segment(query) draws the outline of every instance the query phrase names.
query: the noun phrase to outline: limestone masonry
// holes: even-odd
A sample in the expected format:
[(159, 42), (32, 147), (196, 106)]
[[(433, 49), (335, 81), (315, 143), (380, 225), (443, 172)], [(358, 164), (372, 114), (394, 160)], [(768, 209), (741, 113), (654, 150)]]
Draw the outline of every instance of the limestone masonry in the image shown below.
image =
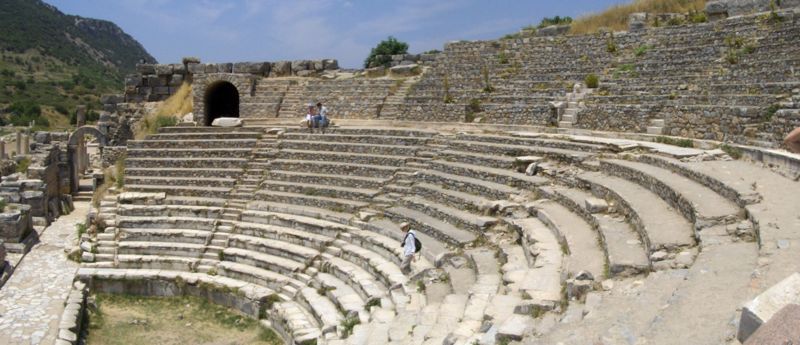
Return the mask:
[[(288, 344), (370, 345), (375, 344), (752, 344), (790, 337), (800, 298), (800, 156), (780, 149), (784, 135), (800, 124), (800, 13), (796, 2), (709, 1), (709, 23), (671, 25), (686, 14), (631, 15), (630, 31), (572, 36), (562, 27), (528, 30), (499, 40), (447, 43), (441, 53), (393, 55), (389, 65), (358, 70), (341, 69), (335, 59), (233, 63), (141, 64), (125, 82), (124, 94), (104, 97), (105, 110), (95, 126), (82, 126), (73, 133), (20, 133), (18, 143), (33, 138), (5, 167), (0, 194), (8, 204), (0, 215), (0, 283), (0, 338), (12, 344), (81, 344), (92, 331), (82, 321), (95, 315), (93, 295), (100, 292), (153, 296), (195, 295), (237, 310), (275, 331)], [(144, 138), (133, 136), (154, 109), (188, 83), (194, 112)], [(334, 123), (324, 135), (299, 125), (308, 103), (324, 102)], [(423, 245), (408, 275), (401, 271), (402, 222), (409, 222)], [(94, 204), (88, 203), (88, 181), (96, 188)]]

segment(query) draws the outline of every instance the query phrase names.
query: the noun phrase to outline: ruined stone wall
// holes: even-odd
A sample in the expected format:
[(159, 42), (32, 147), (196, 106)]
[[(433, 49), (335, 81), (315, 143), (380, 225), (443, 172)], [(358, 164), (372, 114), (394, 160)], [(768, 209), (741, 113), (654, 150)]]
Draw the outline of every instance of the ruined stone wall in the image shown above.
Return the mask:
[(726, 16), (734, 16), (745, 15), (760, 12), (769, 11), (775, 9), (783, 9), (796, 7), (800, 6), (800, 0), (783, 0), (779, 1), (769, 0), (717, 0), (715, 1), (709, 1), (706, 5), (706, 11), (710, 13), (713, 16), (717, 16), (721, 15)]

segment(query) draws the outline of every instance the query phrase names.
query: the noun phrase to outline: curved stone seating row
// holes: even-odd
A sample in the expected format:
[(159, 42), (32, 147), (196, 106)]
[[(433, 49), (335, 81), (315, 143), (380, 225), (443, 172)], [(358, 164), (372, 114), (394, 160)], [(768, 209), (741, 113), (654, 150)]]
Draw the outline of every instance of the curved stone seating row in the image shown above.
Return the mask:
[(605, 213), (607, 208), (600, 201), (599, 206), (586, 206), (597, 204), (599, 200), (590, 193), (579, 189), (559, 187), (543, 188), (539, 190), (544, 196), (559, 203), (569, 209), (589, 224), (597, 233), (598, 238), (603, 250), (606, 254), (605, 260), (608, 264), (608, 271), (603, 273), (613, 276), (623, 276), (634, 275), (649, 271), (651, 267), (648, 254), (637, 232), (623, 219)]
[[(287, 250), (287, 245), (275, 243), (268, 248), (263, 246), (266, 237), (263, 232), (256, 237), (245, 235), (231, 235), (228, 239), (231, 246), (223, 250), (224, 260), (217, 265), (217, 274), (225, 275), (248, 281), (271, 286), (277, 290), (282, 282), (295, 281), (285, 276), (306, 265), (284, 258), (292, 254), (279, 254), (271, 250)], [(404, 277), (392, 261), (386, 261), (382, 256), (360, 248), (357, 252), (349, 247), (347, 252), (356, 254), (346, 256), (346, 260), (332, 256), (327, 259), (335, 263), (324, 262), (325, 268), (347, 277), (351, 283), (358, 282), (360, 291), (373, 297), (382, 296), (375, 292), (380, 291), (379, 287), (370, 287), (370, 277), (378, 276), (386, 282), (396, 285), (402, 284)], [(395, 240), (381, 239), (380, 235), (359, 230), (360, 243), (382, 244), (385, 254), (396, 260), (397, 249)], [(120, 205), (126, 215), (133, 215), (139, 210), (142, 214), (152, 216), (160, 211), (167, 212), (181, 207), (174, 205)], [(184, 211), (193, 214), (198, 210), (207, 211), (210, 207), (192, 205), (205, 203), (198, 198), (187, 198), (179, 201), (191, 205)], [(277, 223), (296, 222), (306, 217), (287, 215), (281, 216), (279, 221), (262, 214), (257, 218)], [(274, 229), (279, 226), (241, 223), (235, 226), (243, 232), (250, 232), (254, 227), (261, 228), (269, 227)], [(122, 216), (119, 220), (121, 225), (127, 226), (134, 221), (134, 217)], [(298, 287), (280, 288), (288, 296), (294, 296)], [(321, 230), (324, 221), (313, 219), (305, 219)], [(300, 236), (308, 237), (307, 232), (285, 228), (284, 231), (296, 232)], [(358, 266), (373, 268), (372, 272), (362, 271), (359, 276)], [(141, 256), (131, 260), (147, 261), (151, 260), (151, 256)], [(205, 222), (190, 223), (184, 227), (201, 227)], [(181, 268), (181, 265), (167, 266), (163, 264), (158, 268)], [(339, 241), (339, 246), (353, 246), (343, 241)], [(295, 246), (294, 252), (304, 249), (304, 246)], [(306, 250), (305, 259), (315, 252)], [(174, 227), (174, 223), (181, 223), (177, 221), (162, 226)], [(155, 230), (157, 221), (153, 221), (150, 227)], [(184, 264), (182, 269), (191, 269), (190, 264)], [(152, 244), (148, 247), (159, 247), (160, 243)], [(359, 262), (357, 266), (347, 260)], [(136, 268), (151, 268), (145, 265)], [(308, 231), (313, 228), (307, 227), (303, 230)], [(381, 271), (390, 273), (381, 275)], [(209, 205), (214, 202), (204, 202)], [(202, 218), (203, 213), (197, 215)], [(387, 249), (391, 245), (393, 250)]]
[(295, 344), (310, 344), (321, 338), (322, 332), (313, 317), (301, 309), (296, 302), (286, 300), (273, 303), (269, 301), (272, 296), (278, 296), (274, 290), (258, 285), (229, 278), (198, 273), (163, 270), (131, 269), (104, 269), (80, 268), (75, 278), (85, 282), (96, 292), (123, 293), (150, 296), (168, 296), (193, 295), (207, 298), (215, 302), (238, 310), (254, 318), (267, 314), (270, 318), (268, 325), (274, 328), (289, 342)]
[(635, 182), (657, 194), (673, 207), (681, 212), (685, 218), (694, 224), (696, 229), (700, 230), (718, 224), (728, 224), (741, 220), (741, 211), (739, 207), (712, 190), (696, 182), (667, 170), (649, 164), (631, 161), (619, 160), (601, 160), (601, 169), (609, 173)]
[(675, 210), (660, 198), (643, 187), (623, 179), (599, 173), (584, 173), (577, 177), (581, 182), (591, 187), (594, 193), (614, 200), (618, 208), (627, 215), (636, 229), (640, 234), (645, 245), (651, 253), (661, 250), (673, 251), (682, 248), (694, 246), (695, 242), (695, 233), (693, 225), (687, 221)]

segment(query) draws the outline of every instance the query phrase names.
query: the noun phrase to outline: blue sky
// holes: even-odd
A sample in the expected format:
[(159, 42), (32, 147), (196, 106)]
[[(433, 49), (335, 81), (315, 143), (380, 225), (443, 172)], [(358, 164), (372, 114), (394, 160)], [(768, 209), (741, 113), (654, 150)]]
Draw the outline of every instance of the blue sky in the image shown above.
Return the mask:
[(45, 0), (65, 13), (113, 21), (139, 41), (161, 63), (175, 63), (185, 56), (197, 56), (204, 62), (266, 61), (306, 59), (337, 58), (343, 67), (359, 68), (372, 47), (390, 35), (409, 43), (411, 53), (441, 48), (446, 42), (460, 39), (471, 40), (496, 38), (530, 24), (537, 23), (543, 17), (570, 15), (574, 17), (598, 11), (613, 4), (628, 2), (624, 0), (569, 0), (555, 1), (533, 0), (460, 0), (444, 1), (422, 0), (130, 0)]

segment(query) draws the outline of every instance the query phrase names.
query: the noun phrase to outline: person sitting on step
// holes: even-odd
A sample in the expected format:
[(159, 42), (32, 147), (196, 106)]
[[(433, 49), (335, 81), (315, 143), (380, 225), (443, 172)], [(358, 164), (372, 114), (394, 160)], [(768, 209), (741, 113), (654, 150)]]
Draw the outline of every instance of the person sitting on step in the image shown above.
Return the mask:
[(329, 124), (328, 115), (328, 109), (320, 102), (316, 103), (317, 108), (317, 112), (318, 128), (319, 128), (321, 133), (323, 134), (325, 133), (325, 129), (327, 128)]
[(311, 105), (309, 105), (305, 119), (305, 123), (310, 133), (313, 133), (313, 129), (315, 126), (315, 108)]

